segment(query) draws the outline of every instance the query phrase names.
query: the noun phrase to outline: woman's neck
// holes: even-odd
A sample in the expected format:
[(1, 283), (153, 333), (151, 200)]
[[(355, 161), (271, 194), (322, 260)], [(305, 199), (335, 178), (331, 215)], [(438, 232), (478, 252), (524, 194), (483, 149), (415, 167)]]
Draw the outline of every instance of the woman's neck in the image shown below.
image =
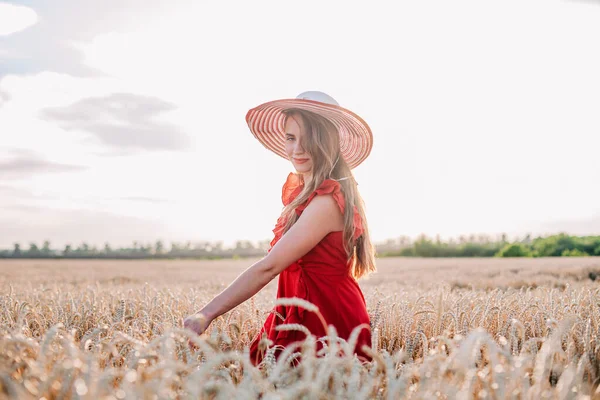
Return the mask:
[(303, 175), (302, 173), (303, 181), (304, 185), (307, 186), (309, 185), (312, 179), (312, 174), (308, 173), (304, 173)]

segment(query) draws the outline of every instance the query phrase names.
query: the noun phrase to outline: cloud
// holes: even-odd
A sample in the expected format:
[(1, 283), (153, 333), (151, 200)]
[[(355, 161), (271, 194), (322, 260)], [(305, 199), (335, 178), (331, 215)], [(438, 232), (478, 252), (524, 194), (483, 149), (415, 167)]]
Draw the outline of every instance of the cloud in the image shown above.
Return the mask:
[[(0, 63), (0, 76), (8, 74), (34, 74), (43, 71), (51, 71), (83, 77), (105, 75), (99, 71), (83, 64), (83, 59), (78, 44), (90, 40), (99, 34), (111, 31), (119, 31), (135, 25), (136, 21), (143, 21), (145, 14), (158, 13), (173, 6), (182, 1), (166, 2), (159, 0), (108, 0), (104, 1), (60, 0), (27, 0), (28, 9), (39, 17), (39, 22), (25, 30), (19, 31), (8, 36), (0, 36), (0, 46), (5, 52)], [(0, 32), (5, 25), (0, 17)], [(0, 16), (4, 13), (0, 9)]]
[(168, 123), (156, 121), (152, 119), (155, 115), (176, 109), (174, 105), (158, 98), (127, 93), (114, 93), (107, 96), (86, 98), (66, 107), (43, 108), (40, 114), (43, 119), (58, 122), (63, 129), (82, 131), (92, 134), (103, 144), (117, 150), (184, 150), (190, 146), (190, 138), (176, 126)]
[(0, 36), (7, 36), (26, 29), (36, 24), (38, 20), (37, 14), (30, 7), (18, 6), (6, 3), (0, 3)]
[(53, 194), (48, 194), (47, 192), (36, 189), (33, 190), (25, 186), (0, 185), (0, 207), (7, 206), (16, 203), (23, 207), (29, 207), (25, 203), (33, 204), (37, 203), (46, 206), (49, 201), (53, 201), (60, 200), (60, 196)]
[(591, 4), (597, 6), (599, 6), (600, 4), (600, 0), (568, 0), (568, 2), (575, 3), (584, 3)]
[(5, 185), (0, 185), (0, 199), (4, 199), (9, 197), (14, 199), (15, 198), (21, 199), (24, 198), (29, 198), (33, 195), (29, 191), (18, 187), (9, 186)]
[(38, 155), (30, 151), (24, 150), (12, 150), (10, 159), (6, 161), (0, 159), (0, 180), (5, 179), (20, 179), (25, 178), (42, 173), (52, 173), (75, 172), (87, 169), (87, 167), (78, 165), (72, 165), (57, 163), (49, 161)]

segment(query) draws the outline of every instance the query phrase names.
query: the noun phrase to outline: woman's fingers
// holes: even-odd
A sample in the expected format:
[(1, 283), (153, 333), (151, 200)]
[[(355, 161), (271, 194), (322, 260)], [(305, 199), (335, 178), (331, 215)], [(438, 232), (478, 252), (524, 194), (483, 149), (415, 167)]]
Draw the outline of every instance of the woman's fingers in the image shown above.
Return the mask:
[[(198, 335), (200, 335), (204, 333), (208, 326), (209, 322), (204, 315), (200, 313), (190, 315), (183, 320), (183, 325), (184, 329), (190, 330)], [(195, 350), (197, 347), (190, 338), (188, 340), (188, 345), (191, 350)]]
[(185, 329), (191, 330), (199, 335), (203, 333), (207, 327), (207, 320), (205, 316), (199, 313), (197, 313), (189, 316), (185, 319), (183, 325)]

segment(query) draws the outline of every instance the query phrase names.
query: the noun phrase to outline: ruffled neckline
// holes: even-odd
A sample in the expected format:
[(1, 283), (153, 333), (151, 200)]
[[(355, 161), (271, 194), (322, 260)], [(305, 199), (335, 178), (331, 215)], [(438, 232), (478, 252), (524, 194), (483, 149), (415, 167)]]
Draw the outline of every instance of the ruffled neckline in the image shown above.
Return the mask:
[[(304, 181), (300, 175), (290, 171), (282, 188), (282, 202), (285, 207), (292, 202), (301, 192), (304, 187)], [(339, 190), (341, 191), (341, 186), (339, 182), (331, 179), (325, 179), (313, 194), (316, 194), (322, 192), (331, 192)]]
[(286, 179), (282, 189), (282, 202), (285, 207), (292, 202), (304, 188), (304, 184), (303, 180), (300, 175), (292, 172), (290, 172)]
[[(341, 184), (337, 181), (330, 179), (325, 179), (317, 189), (308, 197), (307, 201), (297, 207), (295, 211), (299, 216), (317, 194), (332, 194), (343, 214), (345, 209), (345, 203), (343, 193), (341, 189)], [(302, 176), (290, 171), (282, 188), (282, 202), (285, 207), (292, 202), (301, 192), (304, 187)], [(273, 231), (275, 236), (270, 244), (272, 248), (281, 237), (285, 222), (283, 216), (280, 216)], [(354, 238), (355, 240), (362, 234), (363, 230), (362, 220), (355, 205), (353, 206), (354, 214), (355, 233)]]

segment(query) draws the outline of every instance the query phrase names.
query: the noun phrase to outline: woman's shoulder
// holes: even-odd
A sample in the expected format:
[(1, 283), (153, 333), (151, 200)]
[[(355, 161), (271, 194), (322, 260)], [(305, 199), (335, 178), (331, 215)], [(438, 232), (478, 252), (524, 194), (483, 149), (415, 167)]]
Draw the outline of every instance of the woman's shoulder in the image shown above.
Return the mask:
[(343, 213), (341, 213), (337, 201), (332, 196), (326, 195), (322, 195), (320, 196), (315, 196), (313, 199), (302, 206), (299, 214), (302, 214), (310, 212), (311, 218), (314, 219), (314, 223), (322, 227), (327, 226), (331, 231), (342, 230), (344, 226), (344, 222)]
[[(323, 204), (327, 207), (327, 204), (337, 206), (343, 214), (345, 209), (345, 201), (340, 183), (331, 179), (325, 179), (309, 196), (307, 200), (296, 208), (296, 211), (299, 215), (317, 196), (330, 198), (330, 200), (323, 200)], [(330, 196), (324, 196), (326, 195), (332, 195)]]
[[(337, 181), (330, 179), (326, 179), (319, 186), (309, 197), (307, 201), (296, 209), (297, 214), (300, 215), (307, 206), (318, 197), (319, 207), (328, 208), (330, 213), (335, 213), (336, 207), (341, 212), (341, 216), (344, 216), (346, 205), (344, 195), (341, 184)], [(352, 204), (354, 228), (354, 238), (355, 240), (363, 233), (364, 229), (361, 216), (356, 206)]]

